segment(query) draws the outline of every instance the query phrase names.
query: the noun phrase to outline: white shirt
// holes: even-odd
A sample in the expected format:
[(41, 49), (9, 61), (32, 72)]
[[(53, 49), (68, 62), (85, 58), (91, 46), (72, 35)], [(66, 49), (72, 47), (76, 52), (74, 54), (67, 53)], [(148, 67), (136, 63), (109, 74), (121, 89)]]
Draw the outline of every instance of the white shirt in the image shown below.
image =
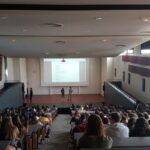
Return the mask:
[(107, 128), (106, 132), (107, 130), (107, 135), (111, 137), (129, 137), (129, 128), (122, 123), (115, 123), (111, 125)]

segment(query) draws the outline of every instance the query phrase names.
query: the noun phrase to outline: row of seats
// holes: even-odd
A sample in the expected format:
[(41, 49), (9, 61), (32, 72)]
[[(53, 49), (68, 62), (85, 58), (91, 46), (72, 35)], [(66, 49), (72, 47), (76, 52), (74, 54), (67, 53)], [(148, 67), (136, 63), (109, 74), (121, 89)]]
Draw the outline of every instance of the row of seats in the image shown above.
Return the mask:
[[(134, 149), (138, 148), (142, 149), (147, 148), (147, 149), (149, 148), (150, 150), (150, 137), (131, 137), (127, 138), (113, 138), (112, 150), (113, 149), (125, 149), (132, 148), (130, 149), (134, 148)], [(83, 135), (83, 133), (76, 133), (74, 134), (74, 138), (76, 142), (76, 144), (77, 144), (79, 140)], [(96, 149), (90, 148), (92, 149), (88, 149), (91, 150), (98, 150)], [(85, 149), (80, 149), (83, 150)]]
[[(50, 129), (49, 125), (47, 125), (47, 122), (46, 124), (42, 126), (38, 126), (30, 124), (29, 125), (28, 129), (28, 133), (21, 137), (19, 141), (21, 142), (21, 149), (24, 150), (31, 150), (38, 149), (40, 143), (41, 145), (45, 139), (48, 138), (48, 134), (47, 134)], [(0, 140), (0, 150), (19, 150), (18, 143), (17, 145), (18, 140), (14, 139), (10, 139), (12, 140)], [(57, 115), (57, 109), (53, 110), (51, 112), (52, 122), (54, 119)]]
[(24, 141), (25, 145), (25, 150), (31, 150), (38, 149), (38, 144), (41, 143), (42, 140), (45, 140), (46, 133), (47, 131), (46, 126), (42, 127), (43, 128), (36, 130), (38, 131), (33, 131), (31, 135), (27, 135), (24, 140), (26, 141)]
[[(23, 147), (21, 147), (25, 150), (31, 150), (38, 149), (38, 145), (41, 141), (45, 139), (46, 134), (47, 130), (45, 125), (44, 127), (32, 131), (31, 134), (26, 135), (23, 139), (22, 142)], [(13, 139), (12, 141), (8, 140), (3, 140), (1, 141), (0, 142), (0, 150), (10, 150), (12, 149), (15, 150), (19, 148), (14, 146), (15, 145), (15, 141)]]
[[(72, 142), (74, 150), (75, 149), (86, 150), (85, 147), (93, 147), (88, 149), (91, 150), (97, 150), (93, 148), (97, 146), (98, 150), (101, 147), (105, 147), (105, 142), (103, 146), (101, 143), (103, 142), (99, 137), (98, 133), (104, 133), (102, 137), (106, 139), (105, 137), (110, 137), (107, 141), (108, 145), (107, 148), (116, 149), (120, 150), (123, 149), (123, 150), (130, 149), (137, 149), (141, 150), (146, 149), (150, 149), (150, 138), (149, 131), (150, 127), (149, 120), (150, 120), (149, 115), (147, 112), (137, 112), (135, 109), (131, 110), (126, 109), (122, 107), (110, 106), (104, 105), (97, 107), (90, 105), (92, 106), (74, 106), (71, 108), (72, 112), (72, 117), (70, 122), (71, 126), (71, 136), (73, 140)], [(139, 132), (140, 134), (133, 134), (135, 130), (138, 126)], [(132, 128), (130, 128), (129, 124), (132, 119), (136, 122), (133, 122)], [(143, 130), (143, 134), (139, 131)], [(143, 126), (146, 124), (148, 126)], [(107, 118), (107, 123), (106, 121)], [(132, 133), (131, 135), (129, 134)], [(112, 140), (109, 139), (111, 138)], [(92, 142), (95, 141), (97, 142)]]

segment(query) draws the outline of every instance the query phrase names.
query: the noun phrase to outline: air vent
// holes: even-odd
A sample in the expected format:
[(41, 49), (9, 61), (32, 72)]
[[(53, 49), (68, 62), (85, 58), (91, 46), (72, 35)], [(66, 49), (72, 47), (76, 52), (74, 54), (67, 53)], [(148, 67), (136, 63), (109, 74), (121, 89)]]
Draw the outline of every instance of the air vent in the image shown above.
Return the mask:
[(118, 47), (126, 47), (126, 45), (120, 44), (118, 44), (114, 46)]
[(63, 41), (56, 41), (57, 44), (65, 44), (67, 42)]
[(44, 26), (57, 27), (62, 27), (64, 25), (60, 23), (44, 23), (40, 25)]

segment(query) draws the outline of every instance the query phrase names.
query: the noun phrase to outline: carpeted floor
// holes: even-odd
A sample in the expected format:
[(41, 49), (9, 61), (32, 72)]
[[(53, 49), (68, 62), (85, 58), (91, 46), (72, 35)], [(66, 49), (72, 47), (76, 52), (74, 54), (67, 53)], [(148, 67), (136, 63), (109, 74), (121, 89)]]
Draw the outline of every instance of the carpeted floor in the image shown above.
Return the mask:
[(70, 129), (70, 116), (68, 115), (58, 115), (55, 119), (52, 125), (51, 129), (50, 138), (45, 140), (45, 142), (41, 145), (39, 147), (40, 150), (67, 150), (68, 148), (69, 141), (70, 137), (69, 133)]

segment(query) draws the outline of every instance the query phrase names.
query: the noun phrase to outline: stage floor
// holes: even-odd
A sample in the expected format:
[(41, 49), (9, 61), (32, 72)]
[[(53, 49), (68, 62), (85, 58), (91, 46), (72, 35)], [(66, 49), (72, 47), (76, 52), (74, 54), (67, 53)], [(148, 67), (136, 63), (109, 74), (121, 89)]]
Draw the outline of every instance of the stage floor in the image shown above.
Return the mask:
[[(66, 107), (71, 105), (72, 104), (82, 104), (82, 105), (91, 103), (94, 104), (98, 105), (102, 102), (104, 101), (104, 97), (99, 94), (82, 94), (78, 95), (72, 95), (71, 97), (71, 101), (68, 100), (68, 95), (65, 95), (65, 97), (61, 97), (61, 95), (37, 95), (33, 96), (32, 103), (34, 105), (56, 105), (60, 107), (63, 106), (61, 107)], [(27, 103), (29, 103), (29, 100), (26, 100)]]

